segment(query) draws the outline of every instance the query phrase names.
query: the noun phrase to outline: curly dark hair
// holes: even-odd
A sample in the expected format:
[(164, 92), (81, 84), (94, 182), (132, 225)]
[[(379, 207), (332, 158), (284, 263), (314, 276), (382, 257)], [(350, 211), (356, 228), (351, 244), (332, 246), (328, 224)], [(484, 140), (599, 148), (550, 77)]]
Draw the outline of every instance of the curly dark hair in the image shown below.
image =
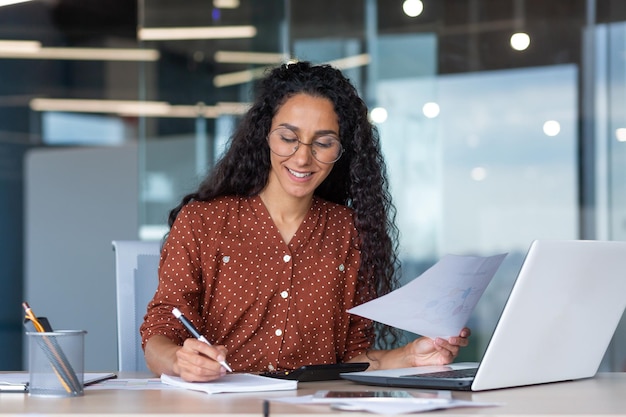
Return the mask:
[[(270, 150), (266, 139), (271, 127), (273, 118), (281, 106), (291, 97), (300, 93), (326, 98), (332, 102), (339, 121), (339, 136), (344, 152), (327, 177), (315, 191), (315, 195), (329, 201), (351, 207), (354, 211), (355, 225), (360, 237), (361, 260), (359, 279), (367, 281), (370, 294), (381, 296), (393, 290), (397, 284), (399, 265), (397, 254), (398, 231), (395, 225), (395, 211), (389, 191), (385, 163), (381, 152), (378, 132), (368, 119), (368, 109), (355, 88), (341, 71), (328, 65), (313, 65), (307, 61), (280, 65), (271, 71), (259, 82), (256, 99), (239, 124), (231, 139), (227, 150), (196, 191), (185, 196), (179, 205), (170, 212), (169, 222), (171, 226), (182, 207), (191, 201), (205, 201), (224, 195), (251, 196), (259, 194), (267, 183), (270, 170)], [(377, 332), (377, 341), (380, 346), (394, 345), (398, 338), (397, 332), (386, 326), (380, 326)]]

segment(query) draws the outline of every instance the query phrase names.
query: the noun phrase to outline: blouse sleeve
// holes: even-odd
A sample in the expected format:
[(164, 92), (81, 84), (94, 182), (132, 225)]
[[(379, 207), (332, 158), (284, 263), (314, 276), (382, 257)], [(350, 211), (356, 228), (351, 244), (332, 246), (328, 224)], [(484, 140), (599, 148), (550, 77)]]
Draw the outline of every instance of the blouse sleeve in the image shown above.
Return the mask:
[(200, 253), (201, 242), (196, 230), (201, 219), (193, 211), (193, 206), (187, 205), (181, 211), (173, 224), (162, 251), (159, 266), (159, 282), (155, 295), (148, 305), (144, 321), (140, 327), (143, 348), (149, 338), (155, 335), (163, 335), (180, 345), (190, 336), (179, 321), (172, 315), (172, 308), (177, 307), (196, 327), (200, 321), (200, 300), (203, 289)]
[[(372, 320), (353, 314), (347, 313), (349, 322), (348, 334), (345, 352), (339, 361), (345, 362), (371, 349), (374, 344), (375, 338), (375, 333), (374, 324)], [(365, 279), (358, 279), (355, 286), (353, 306), (359, 305), (374, 298), (370, 284)], [(360, 263), (360, 251), (355, 247), (352, 254), (351, 259), (356, 259), (354, 265), (358, 270)]]

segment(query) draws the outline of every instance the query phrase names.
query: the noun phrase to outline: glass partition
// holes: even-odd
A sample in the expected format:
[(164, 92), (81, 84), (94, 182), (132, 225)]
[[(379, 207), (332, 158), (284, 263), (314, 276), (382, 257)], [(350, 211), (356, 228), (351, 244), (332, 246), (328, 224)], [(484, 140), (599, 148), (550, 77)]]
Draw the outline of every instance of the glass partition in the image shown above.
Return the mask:
[[(590, 79), (583, 61), (588, 53), (597, 54), (598, 47), (583, 49), (584, 32), (595, 26), (596, 12), (604, 20), (609, 6), (604, 2), (577, 1), (544, 3), (520, 0), (509, 2), (488, 1), (448, 2), (415, 1), (283, 2), (196, 0), (175, 5), (164, 0), (141, 0), (140, 35), (144, 31), (143, 45), (162, 52), (157, 75), (147, 74), (142, 81), (145, 98), (190, 107), (188, 116), (146, 117), (141, 142), (143, 146), (143, 226), (146, 238), (164, 233), (167, 211), (196, 186), (220, 152), (251, 96), (253, 83), (266, 68), (291, 58), (330, 63), (345, 70), (370, 107), (372, 120), (379, 129), (398, 215), (403, 281), (412, 280), (446, 253), (488, 255), (505, 252), (509, 254), (471, 319), (475, 342), (461, 357), (473, 361), (481, 356), (531, 240), (541, 238), (571, 239), (588, 238), (587, 229), (611, 239), (624, 239), (626, 231), (623, 220), (624, 150), (620, 119), (623, 95), (620, 89), (611, 89), (607, 113), (597, 113), (600, 119), (609, 120), (616, 138), (589, 156), (595, 161), (604, 161), (605, 171), (586, 172), (587, 166), (581, 163), (581, 129), (585, 81)], [(588, 206), (582, 184), (601, 180), (593, 188), (606, 196), (604, 206), (598, 198), (591, 230), (581, 208)], [(615, 59), (606, 85), (622, 85), (624, 70)], [(242, 32), (227, 39), (202, 37), (200, 33), (221, 28)], [(623, 51), (623, 34), (612, 32), (610, 49)], [(416, 3), (423, 11), (415, 17), (408, 16)], [(189, 31), (186, 38), (175, 30)]]
[[(309, 1), (213, 0), (112, 0), (105, 2), (60, 0), (53, 2), (34, 1), (0, 8), (0, 146), (57, 147), (138, 147), (138, 237), (158, 240), (166, 233), (168, 213), (186, 193), (193, 191), (219, 155), (252, 98), (254, 83), (268, 68), (292, 58), (332, 64), (345, 71), (370, 107), (372, 120), (379, 130), (398, 216), (403, 282), (413, 279), (446, 253), (490, 255), (505, 252), (509, 254), (470, 321), (475, 337), (461, 359), (473, 360), (481, 356), (528, 245), (536, 238), (626, 240), (626, 107), (624, 57), (626, 9), (612, 0), (466, 0), (325, 0)], [(603, 367), (622, 370), (626, 346), (621, 328)], [(12, 232), (6, 243), (21, 241), (21, 232)], [(5, 260), (19, 269), (20, 256)]]
[(145, 47), (158, 49), (162, 55), (154, 73), (145, 74), (141, 79), (141, 89), (144, 99), (167, 103), (167, 108), (162, 113), (142, 118), (142, 132), (139, 138), (141, 163), (140, 176), (143, 191), (140, 197), (140, 237), (146, 239), (160, 239), (167, 230), (167, 214), (184, 195), (194, 190), (223, 148), (240, 114), (244, 112), (251, 97), (252, 81), (260, 76), (267, 66), (279, 64), (283, 59), (285, 16), (286, 10), (282, 2), (251, 2), (196, 0), (179, 3), (159, 0), (141, 0), (139, 4), (140, 16), (138, 38)]
[[(621, 22), (598, 25), (596, 33), (596, 86), (597, 92), (596, 96), (597, 108), (595, 120), (595, 135), (598, 152), (596, 169), (598, 173), (596, 192), (597, 200), (597, 220), (601, 238), (612, 240), (626, 240), (626, 96), (624, 88), (626, 84), (626, 65), (621, 57), (626, 49), (626, 24)], [(606, 362), (610, 364), (610, 368), (617, 371), (626, 371), (626, 317), (623, 317), (617, 330), (608, 353)]]

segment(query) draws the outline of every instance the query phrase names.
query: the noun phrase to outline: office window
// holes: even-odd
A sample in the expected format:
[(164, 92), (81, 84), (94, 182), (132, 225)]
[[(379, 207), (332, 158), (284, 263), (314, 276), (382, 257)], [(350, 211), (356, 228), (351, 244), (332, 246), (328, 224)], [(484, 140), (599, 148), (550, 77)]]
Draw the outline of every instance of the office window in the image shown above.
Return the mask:
[[(60, 0), (52, 3), (32, 1), (0, 8), (0, 152), (7, 155), (0, 188), (13, 192), (22, 165), (10, 163), (15, 146), (52, 148), (138, 145), (138, 237), (156, 240), (167, 231), (167, 214), (185, 194), (193, 190), (222, 152), (233, 129), (252, 98), (254, 81), (268, 68), (287, 59), (304, 59), (338, 65), (353, 81), (369, 106), (380, 134), (398, 215), (403, 283), (415, 277), (447, 253), (487, 255), (506, 252), (510, 253), (471, 319), (474, 341), (461, 358), (471, 360), (480, 357), (530, 241), (537, 238), (626, 240), (626, 98), (622, 87), (625, 81), (626, 7), (615, 0), (423, 0), (421, 13), (410, 17), (401, 0), (292, 1), (134, 0)], [(5, 247), (22, 240), (21, 229), (10, 223), (24, 211), (22, 205), (4, 205)], [(622, 370), (626, 363), (626, 340), (617, 337), (603, 367)], [(0, 281), (12, 282), (22, 271), (22, 256), (5, 251), (10, 274), (0, 275)], [(6, 333), (0, 332), (0, 342), (22, 330), (14, 317)], [(20, 299), (18, 288), (7, 298)]]

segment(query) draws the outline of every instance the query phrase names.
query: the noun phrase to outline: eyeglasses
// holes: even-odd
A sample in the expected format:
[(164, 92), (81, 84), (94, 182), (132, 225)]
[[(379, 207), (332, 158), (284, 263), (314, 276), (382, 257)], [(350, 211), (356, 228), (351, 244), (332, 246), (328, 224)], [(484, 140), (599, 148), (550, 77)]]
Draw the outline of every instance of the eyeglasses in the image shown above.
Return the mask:
[(267, 139), (271, 151), (277, 155), (284, 157), (292, 156), (299, 148), (300, 144), (311, 147), (312, 156), (319, 162), (328, 164), (336, 162), (341, 156), (344, 151), (340, 142), (335, 136), (329, 135), (320, 136), (315, 138), (312, 143), (308, 144), (301, 141), (295, 132), (287, 128), (281, 127), (270, 132)]

